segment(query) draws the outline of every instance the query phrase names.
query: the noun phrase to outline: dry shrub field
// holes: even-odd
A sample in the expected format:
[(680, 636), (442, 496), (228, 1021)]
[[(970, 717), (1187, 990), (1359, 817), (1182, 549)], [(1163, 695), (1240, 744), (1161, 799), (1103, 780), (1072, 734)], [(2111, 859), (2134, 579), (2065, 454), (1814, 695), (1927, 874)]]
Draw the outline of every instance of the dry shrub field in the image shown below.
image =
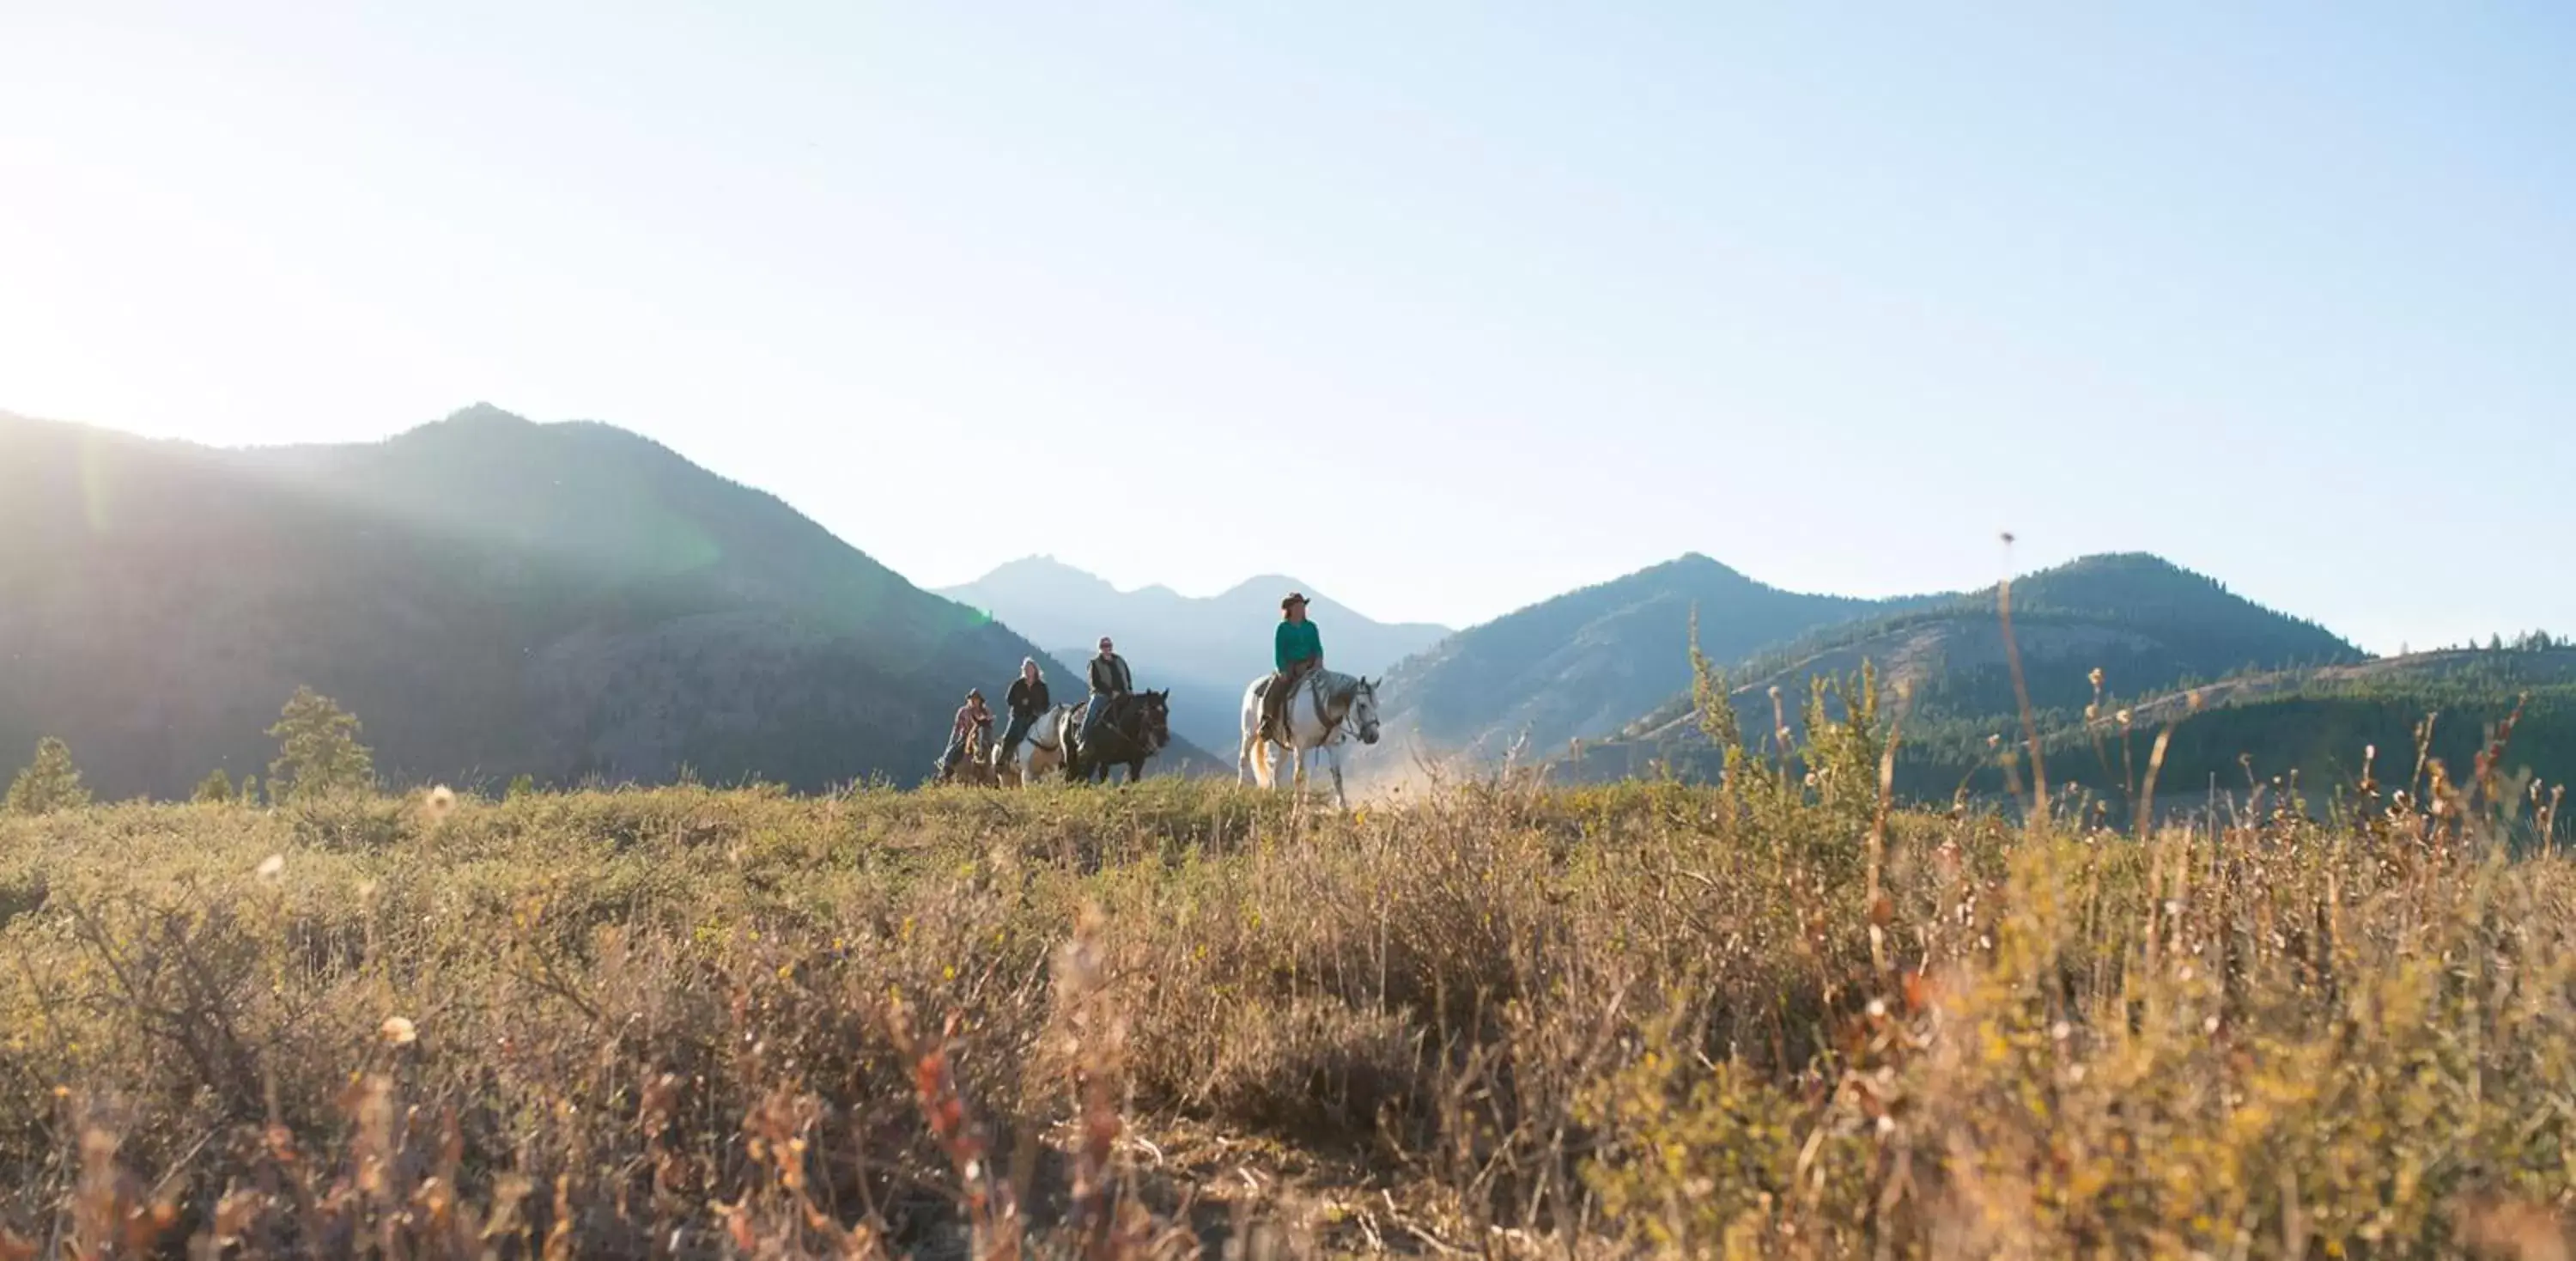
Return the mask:
[(452, 799), (443, 792), (281, 807), (120, 805), (0, 822), (0, 1256), (1289, 1256), (1364, 1253), (1595, 1256), (2564, 1256), (2576, 1180), (2576, 869), (2471, 797), (2361, 802), (2331, 823), (2260, 811), (2144, 839), (1969, 813), (1884, 815), (1867, 795), (1746, 775), (1738, 787), (1456, 785), (1348, 814), (1220, 785), (789, 794), (689, 788)]

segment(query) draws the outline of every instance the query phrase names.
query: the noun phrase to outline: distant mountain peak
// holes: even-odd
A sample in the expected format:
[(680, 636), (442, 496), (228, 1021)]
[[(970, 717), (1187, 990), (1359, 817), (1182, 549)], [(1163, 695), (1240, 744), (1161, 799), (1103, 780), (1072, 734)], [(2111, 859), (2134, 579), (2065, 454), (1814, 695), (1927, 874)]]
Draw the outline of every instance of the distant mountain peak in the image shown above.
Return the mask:
[(536, 422), (485, 401), (478, 401), (458, 409), (443, 418), (443, 424), (480, 426), (503, 425), (534, 427)]
[(1237, 583), (1214, 596), (1188, 597), (1166, 584), (1154, 583), (1127, 591), (1097, 575), (1043, 552), (1004, 562), (971, 582), (943, 589), (944, 593), (963, 598), (1033, 597), (1065, 598), (1078, 594), (1162, 603), (1180, 602), (1195, 606), (1212, 607), (1257, 601), (1268, 605), (1293, 590), (1305, 592), (1320, 605), (1331, 601), (1297, 578), (1278, 574), (1257, 575)]
[(2122, 551), (2086, 554), (2040, 573), (2057, 572), (2112, 571), (2145, 572), (2199, 576), (2186, 568), (2158, 554), (2140, 551)]
[(1702, 552), (1694, 550), (1684, 552), (1677, 557), (1649, 570), (1686, 571), (1697, 571), (1752, 581), (1741, 571)]
[[(478, 402), (454, 410), (442, 417), (407, 428), (382, 439), (380, 445), (401, 450), (458, 447), (470, 447), (476, 444), (519, 442), (545, 428), (537, 422), (487, 402)], [(338, 444), (307, 444), (309, 450), (327, 452), (339, 449)]]
[(479, 402), (392, 436), (382, 445), (406, 453), (437, 453), (436, 458), (537, 460), (613, 481), (632, 476), (638, 464), (697, 474), (706, 471), (676, 449), (643, 433), (603, 421), (580, 419), (540, 422), (486, 402)]
[(1323, 597), (1317, 596), (1297, 578), (1277, 574), (1266, 574), (1254, 576), (1236, 584), (1216, 598), (1226, 600), (1255, 596), (1275, 600), (1295, 591), (1306, 593), (1310, 599), (1321, 601)]
[(971, 582), (949, 590), (987, 592), (1001, 590), (1036, 593), (1114, 593), (1116, 588), (1105, 579), (1047, 554), (1035, 554), (1004, 562)]
[(985, 577), (990, 578), (1008, 574), (1047, 573), (1077, 574), (1084, 577), (1097, 577), (1048, 553), (1040, 553), (1009, 560), (994, 567)]
[[(1623, 597), (1642, 591), (1669, 593), (1712, 588), (1758, 590), (1772, 589), (1730, 566), (1697, 551), (1688, 551), (1669, 559), (1650, 564), (1611, 578), (1604, 579), (1576, 590)], [(1542, 608), (1571, 591), (1527, 608)]]

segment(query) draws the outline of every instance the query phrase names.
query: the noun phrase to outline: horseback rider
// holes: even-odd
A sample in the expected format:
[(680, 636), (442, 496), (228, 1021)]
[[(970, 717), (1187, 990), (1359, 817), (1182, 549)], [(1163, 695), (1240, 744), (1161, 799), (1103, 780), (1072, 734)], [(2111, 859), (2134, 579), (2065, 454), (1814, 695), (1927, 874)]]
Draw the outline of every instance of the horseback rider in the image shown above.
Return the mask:
[(972, 735), (988, 733), (993, 718), (979, 689), (969, 689), (965, 703), (957, 712), (952, 724), (952, 733), (938, 766), (939, 776), (942, 781), (950, 778)]
[(1010, 717), (1002, 737), (1000, 761), (1006, 763), (1013, 759), (1018, 744), (1029, 732), (1037, 718), (1051, 708), (1049, 690), (1039, 667), (1033, 658), (1024, 658), (1020, 677), (1012, 683), (1006, 693), (1006, 704)]
[(1293, 591), (1281, 601), (1282, 617), (1274, 636), (1274, 674), (1263, 696), (1262, 728), (1266, 738), (1277, 738), (1286, 700), (1300, 681), (1323, 664), (1319, 632), (1306, 615), (1307, 597)]
[(1132, 675), (1126, 661), (1114, 651), (1112, 641), (1107, 635), (1098, 640), (1098, 654), (1089, 662), (1088, 675), (1090, 692), (1080, 730), (1080, 739), (1086, 745), (1091, 743), (1095, 729), (1113, 699), (1127, 695), (1132, 691)]

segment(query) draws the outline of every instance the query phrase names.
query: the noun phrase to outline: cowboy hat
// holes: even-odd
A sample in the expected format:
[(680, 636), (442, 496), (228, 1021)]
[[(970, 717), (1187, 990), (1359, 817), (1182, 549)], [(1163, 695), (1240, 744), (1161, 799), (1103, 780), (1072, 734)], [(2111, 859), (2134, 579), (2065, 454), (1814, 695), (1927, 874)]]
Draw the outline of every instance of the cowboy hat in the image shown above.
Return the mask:
[(1293, 606), (1308, 604), (1308, 599), (1301, 593), (1293, 592), (1282, 599), (1280, 607), (1284, 610)]

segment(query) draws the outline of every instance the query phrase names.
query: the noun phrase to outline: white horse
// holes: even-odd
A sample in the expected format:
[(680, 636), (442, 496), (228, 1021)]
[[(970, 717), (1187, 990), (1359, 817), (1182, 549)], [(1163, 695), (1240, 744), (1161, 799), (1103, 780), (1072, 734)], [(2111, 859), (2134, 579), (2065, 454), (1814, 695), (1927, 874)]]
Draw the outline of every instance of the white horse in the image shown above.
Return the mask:
[(1060, 735), (1063, 718), (1071, 711), (1073, 705), (1059, 703), (1036, 718), (1009, 760), (1005, 762), (998, 738), (991, 755), (993, 768), (1004, 783), (1022, 786), (1038, 782), (1039, 777), (1057, 772), (1062, 765), (1063, 751)]
[(1277, 778), (1271, 752), (1274, 745), (1284, 747), (1294, 761), (1294, 785), (1302, 791), (1306, 783), (1306, 753), (1321, 750), (1331, 770), (1337, 803), (1347, 809), (1338, 749), (1355, 732), (1363, 745), (1374, 745), (1381, 736), (1372, 683), (1368, 679), (1317, 668), (1301, 679), (1280, 707), (1280, 726), (1287, 740), (1263, 739), (1261, 728), (1262, 698), (1276, 675), (1264, 675), (1250, 682), (1242, 699), (1238, 784), (1248, 769), (1262, 789), (1272, 788)]

